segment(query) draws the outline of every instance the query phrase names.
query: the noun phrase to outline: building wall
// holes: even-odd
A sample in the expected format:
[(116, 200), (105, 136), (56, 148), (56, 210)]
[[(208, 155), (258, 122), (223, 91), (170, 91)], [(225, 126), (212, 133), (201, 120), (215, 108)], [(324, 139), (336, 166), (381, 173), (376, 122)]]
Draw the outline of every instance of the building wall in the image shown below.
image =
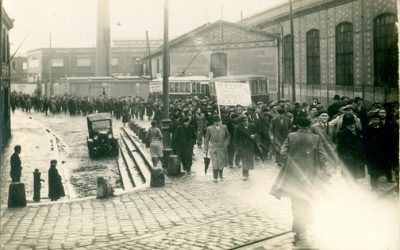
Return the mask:
[(0, 65), (1, 69), (0, 80), (0, 156), (4, 147), (8, 141), (11, 135), (11, 126), (10, 103), (10, 92), (11, 94), (10, 79), (11, 74), (10, 71), (10, 63), (9, 65), (10, 55), (9, 30), (13, 28), (13, 20), (11, 20), (4, 9), (0, 6), (1, 15), (0, 30), (1, 34), (0, 47)]
[[(315, 4), (316, 0), (308, 1), (300, 0), (294, 3), (294, 17), (293, 21), (295, 44), (295, 69), (296, 91), (296, 100), (301, 102), (311, 100), (312, 97), (319, 97), (326, 104), (331, 101), (335, 94), (343, 95), (352, 98), (358, 96), (363, 97), (367, 103), (389, 101), (397, 101), (398, 92), (398, 88), (386, 89), (382, 87), (374, 86), (374, 43), (373, 39), (374, 35), (373, 30), (374, 18), (384, 13), (390, 13), (397, 14), (396, 0), (367, 0), (347, 1), (347, 3), (325, 7), (321, 0), (320, 10), (309, 13), (303, 11), (296, 14), (296, 6), (303, 9), (312, 4)], [(344, 86), (336, 85), (336, 61), (335, 30), (336, 26), (343, 22), (349, 22), (353, 24), (353, 42), (354, 86)], [(316, 29), (320, 31), (320, 63), (321, 81), (320, 85), (307, 85), (306, 42), (306, 32), (312, 29)], [(288, 17), (284, 18), (281, 16), (289, 14), (289, 9), (287, 5), (285, 11), (281, 8), (276, 8), (271, 14), (275, 15), (275, 21), (266, 21), (263, 23), (259, 16), (252, 21), (250, 17), (247, 21), (247, 25), (254, 25), (266, 31), (271, 32), (275, 31), (282, 32), (282, 37), (290, 33), (290, 22)], [(287, 99), (291, 99), (291, 86), (283, 80), (284, 89), (283, 96)], [(274, 16), (267, 13), (264, 14), (264, 20), (273, 20)], [(281, 56), (280, 61), (281, 68), (283, 69), (282, 58)], [(282, 56), (282, 46), (280, 50)]]
[[(224, 50), (223, 52), (227, 54), (227, 75), (256, 74), (263, 74), (268, 76), (270, 84), (277, 84), (277, 62), (276, 47), (269, 47), (265, 48), (257, 48), (235, 49)], [(189, 52), (170, 52), (170, 76), (180, 75), (186, 68), (185, 75), (204, 76), (208, 76), (210, 71), (210, 58), (213, 51), (203, 51), (199, 52), (193, 51)], [(162, 56), (152, 58), (152, 65), (153, 77), (161, 76), (162, 70)], [(157, 73), (157, 59), (159, 62), (159, 70)]]
[[(49, 59), (50, 54), (52, 59), (51, 78), (53, 83), (59, 79), (65, 77), (89, 77), (95, 75), (96, 53), (96, 48), (52, 48), (51, 51), (47, 48), (42, 48), (27, 52), (27, 81), (31, 83), (35, 83), (39, 82), (44, 83), (48, 83), (50, 78)], [(145, 44), (141, 39), (133, 43), (133, 39), (132, 47), (126, 47), (118, 46), (112, 48), (110, 61), (112, 73), (114, 75), (123, 75), (127, 76), (140, 75), (144, 75), (142, 58), (148, 54)], [(50, 86), (47, 84), (45, 90), (42, 90), (43, 93), (50, 94)], [(153, 42), (152, 46), (158, 43)]]
[(28, 76), (27, 63), (27, 58), (25, 57), (14, 57), (11, 62), (11, 83), (26, 83), (27, 81)]

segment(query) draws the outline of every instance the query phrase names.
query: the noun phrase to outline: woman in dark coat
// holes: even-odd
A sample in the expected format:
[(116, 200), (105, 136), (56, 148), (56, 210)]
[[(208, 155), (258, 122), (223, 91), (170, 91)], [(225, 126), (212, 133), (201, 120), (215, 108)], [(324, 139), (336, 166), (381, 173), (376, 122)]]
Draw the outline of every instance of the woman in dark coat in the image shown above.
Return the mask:
[(60, 176), (56, 167), (57, 165), (57, 161), (55, 160), (51, 160), (51, 164), (50, 168), (48, 172), (49, 194), (48, 195), (51, 200), (51, 201), (55, 201), (59, 199), (60, 197), (64, 197), (65, 195), (63, 186), (61, 180), (61, 176)]
[[(349, 174), (354, 178), (365, 178), (365, 171), (364, 167), (365, 159), (364, 147), (362, 138), (356, 128), (355, 119), (348, 119), (343, 125), (344, 129), (343, 129), (338, 133), (337, 138), (338, 141), (337, 148), (338, 157), (342, 162)], [(345, 173), (346, 177), (347, 172)]]

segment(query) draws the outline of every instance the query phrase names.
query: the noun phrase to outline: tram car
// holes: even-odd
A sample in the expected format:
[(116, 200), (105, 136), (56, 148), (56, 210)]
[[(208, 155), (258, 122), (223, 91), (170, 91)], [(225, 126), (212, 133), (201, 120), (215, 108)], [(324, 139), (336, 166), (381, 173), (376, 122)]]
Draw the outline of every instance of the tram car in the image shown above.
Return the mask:
[(261, 102), (265, 103), (269, 103), (268, 83), (268, 79), (266, 75), (256, 74), (249, 74), (247, 75), (234, 75), (217, 77), (213, 78), (210, 82), (209, 89), (210, 94), (213, 98), (215, 95), (215, 82), (233, 82), (248, 83), (250, 87), (251, 95), (251, 99), (253, 103)]
[[(169, 95), (171, 100), (191, 98), (194, 96), (203, 97), (209, 95), (209, 85), (210, 81), (208, 77), (202, 76), (186, 76), (172, 77), (172, 75), (169, 79)], [(153, 97), (153, 99), (155, 94), (158, 98), (162, 98), (162, 78), (158, 78), (151, 81), (149, 91)]]

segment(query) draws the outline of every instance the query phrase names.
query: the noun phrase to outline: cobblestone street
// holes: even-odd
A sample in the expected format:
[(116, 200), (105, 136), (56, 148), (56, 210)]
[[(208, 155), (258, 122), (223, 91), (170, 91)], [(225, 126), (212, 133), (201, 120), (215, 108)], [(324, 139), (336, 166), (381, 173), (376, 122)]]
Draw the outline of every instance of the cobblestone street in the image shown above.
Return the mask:
[[(1, 249), (214, 249), (292, 249), (291, 216), (289, 199), (278, 200), (268, 193), (278, 171), (277, 167), (269, 161), (264, 162), (257, 160), (255, 170), (251, 172), (249, 181), (242, 181), (240, 168), (225, 168), (223, 181), (213, 184), (211, 170), (204, 176), (203, 151), (195, 146), (195, 158), (192, 175), (185, 175), (167, 178), (165, 188), (147, 188), (129, 193), (121, 193), (112, 198), (100, 200), (93, 197), (83, 198), (63, 199), (57, 202), (29, 203), (27, 208), (6, 209), (6, 192), (9, 181), (8, 171), (2, 173), (1, 237), (0, 241)], [(17, 131), (22, 128), (27, 118), (31, 123), (32, 134), (24, 130), (24, 138), (52, 133), (44, 131), (40, 122), (43, 117), (39, 113), (32, 116), (16, 112), (13, 124), (14, 135), (10, 148), (17, 142), (23, 145), (22, 161), (24, 166), (40, 165), (39, 162), (48, 162), (49, 157), (64, 157), (51, 150), (51, 154), (44, 154), (50, 149), (44, 148), (37, 152), (29, 149), (26, 141), (18, 141), (20, 137)], [(49, 118), (47, 124), (52, 130), (54, 125), (60, 126), (63, 115), (59, 115)], [(29, 193), (31, 171), (26, 167), (23, 180)], [(6, 163), (12, 150), (8, 148), (2, 161)], [(83, 117), (68, 117), (64, 120), (84, 121)], [(68, 146), (72, 142), (60, 137)], [(45, 172), (48, 167), (45, 163), (41, 172)], [(116, 130), (121, 124), (113, 123)], [(142, 125), (147, 126), (148, 122), (143, 120)], [(60, 127), (56, 134), (60, 135)], [(32, 141), (40, 139), (32, 137)], [(45, 139), (52, 141), (50, 137)]]

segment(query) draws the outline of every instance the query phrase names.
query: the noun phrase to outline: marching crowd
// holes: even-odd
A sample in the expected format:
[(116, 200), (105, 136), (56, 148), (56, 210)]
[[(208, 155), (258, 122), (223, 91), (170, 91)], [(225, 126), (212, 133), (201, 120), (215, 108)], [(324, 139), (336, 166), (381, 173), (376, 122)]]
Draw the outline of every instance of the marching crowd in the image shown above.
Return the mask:
[[(213, 182), (222, 181), (224, 168), (242, 167), (242, 180), (249, 180), (249, 171), (254, 169), (254, 160), (274, 159), (280, 169), (270, 193), (278, 198), (286, 196), (291, 198), (293, 218), (292, 230), (295, 234), (295, 244), (308, 238), (308, 228), (312, 223), (313, 211), (312, 206), (313, 198), (322, 183), (329, 179), (339, 168), (344, 177), (354, 179), (366, 178), (366, 169), (370, 179), (370, 185), (373, 190), (378, 188), (378, 178), (385, 175), (387, 183), (396, 181), (398, 191), (399, 181), (399, 103), (375, 103), (366, 109), (360, 97), (352, 99), (335, 95), (332, 104), (325, 108), (316, 97), (309, 103), (293, 103), (282, 99), (276, 102), (265, 103), (259, 102), (249, 108), (239, 105), (227, 107), (218, 107), (217, 103), (207, 97), (201, 99), (197, 97), (171, 100), (169, 110), (171, 142), (171, 147), (174, 154), (178, 155), (185, 171), (190, 175), (193, 158), (193, 150), (195, 146), (204, 149), (205, 159), (210, 159), (213, 171)], [(105, 96), (97, 97), (88, 97), (60, 96), (49, 98), (43, 98), (21, 94), (13, 93), (11, 101), (13, 113), (18, 106), (29, 113), (32, 107), (38, 112), (67, 113), (71, 115), (83, 115), (96, 112), (109, 112), (117, 119), (121, 118), (124, 125), (134, 118), (143, 120), (145, 115), (151, 120), (151, 127), (146, 134), (154, 167), (163, 155), (163, 134), (160, 129), (162, 120), (162, 102), (129, 97), (111, 98)], [(60, 179), (54, 169), (50, 169), (49, 174), (57, 177), (49, 183), (49, 197), (56, 200), (65, 194), (56, 190), (56, 184)], [(11, 177), (19, 179), (20, 173), (19, 148), (11, 159), (12, 165)], [(53, 168), (57, 162), (51, 161)]]
[[(179, 155), (184, 170), (190, 174), (192, 164), (193, 146), (204, 147), (205, 154), (211, 158), (214, 174), (214, 182), (223, 177), (223, 169), (225, 165), (231, 167), (243, 167), (243, 180), (249, 179), (249, 170), (254, 169), (254, 159), (274, 159), (279, 166), (284, 165), (287, 159), (280, 152), (289, 133), (299, 130), (298, 120), (304, 117), (311, 122), (308, 129), (321, 137), (327, 155), (326, 160), (328, 167), (343, 166), (342, 173), (356, 179), (365, 177), (365, 166), (371, 179), (371, 187), (376, 189), (378, 177), (384, 175), (389, 183), (398, 180), (398, 142), (399, 122), (398, 103), (375, 103), (367, 108), (360, 97), (352, 99), (335, 95), (331, 104), (325, 108), (316, 97), (309, 103), (292, 103), (286, 99), (268, 103), (258, 102), (249, 108), (238, 105), (229, 107), (221, 106), (219, 110), (216, 101), (206, 97), (202, 99), (198, 97), (170, 100), (170, 131), (172, 135), (171, 146), (174, 154)], [(154, 130), (161, 127), (162, 113), (162, 102), (150, 100), (145, 101), (142, 97), (80, 97), (68, 95), (49, 97), (41, 97), (13, 92), (11, 96), (11, 107), (13, 112), (18, 107), (29, 113), (32, 109), (37, 112), (57, 114), (63, 112), (72, 115), (84, 115), (96, 112), (108, 112), (125, 124), (132, 118), (144, 120), (145, 115), (154, 122), (148, 134), (153, 161), (156, 165), (157, 158), (162, 156), (162, 133)]]

